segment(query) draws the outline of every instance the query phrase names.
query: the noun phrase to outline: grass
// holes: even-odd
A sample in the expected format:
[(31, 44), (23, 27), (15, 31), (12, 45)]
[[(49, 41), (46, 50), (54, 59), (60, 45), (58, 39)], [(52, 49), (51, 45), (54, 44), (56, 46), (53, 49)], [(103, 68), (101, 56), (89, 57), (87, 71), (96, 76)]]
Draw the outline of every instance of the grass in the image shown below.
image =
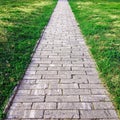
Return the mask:
[(57, 0), (0, 0), (0, 119), (2, 119), (3, 115), (3, 111), (8, 100), (14, 88), (18, 83), (18, 82), (22, 77), (26, 68), (30, 61), (30, 56), (36, 43), (36, 42), (39, 38), (42, 31), (44, 27), (48, 22), (54, 8), (57, 2)]
[(120, 113), (120, 1), (118, 0), (69, 0), (71, 6), (79, 25), (84, 36), (86, 40), (86, 42), (90, 48), (90, 50), (98, 66), (101, 78), (102, 78), (104, 83), (108, 89), (111, 94), (111, 97), (117, 110), (118, 110), (118, 113)]

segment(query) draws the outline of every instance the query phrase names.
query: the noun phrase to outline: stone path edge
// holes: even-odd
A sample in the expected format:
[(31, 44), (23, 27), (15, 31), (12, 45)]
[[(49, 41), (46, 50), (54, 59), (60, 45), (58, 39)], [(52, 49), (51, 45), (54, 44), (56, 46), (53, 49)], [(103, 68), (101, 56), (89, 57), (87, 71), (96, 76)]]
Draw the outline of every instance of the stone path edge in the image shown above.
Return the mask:
[[(4, 109), (3, 114), (5, 114), (6, 115), (9, 110), (10, 106), (11, 106), (14, 99), (17, 93), (19, 88), (24, 76), (27, 69), (29, 65), (29, 63), (25, 69), (25, 71), (21, 77), (21, 78), (18, 82), (18, 84), (14, 87), (13, 92), (12, 92), (10, 97), (7, 102)], [(48, 25), (51, 19), (52, 13), (49, 19), (47, 24), (46, 24), (41, 32), (40, 36), (35, 45), (35, 47), (34, 47), (30, 56), (30, 63), (31, 61), (33, 56), (37, 48), (40, 43), (43, 36), (44, 32), (46, 29), (46, 28)], [(58, 3), (56, 5), (52, 12), (53, 13), (55, 8), (56, 8), (56, 7)]]

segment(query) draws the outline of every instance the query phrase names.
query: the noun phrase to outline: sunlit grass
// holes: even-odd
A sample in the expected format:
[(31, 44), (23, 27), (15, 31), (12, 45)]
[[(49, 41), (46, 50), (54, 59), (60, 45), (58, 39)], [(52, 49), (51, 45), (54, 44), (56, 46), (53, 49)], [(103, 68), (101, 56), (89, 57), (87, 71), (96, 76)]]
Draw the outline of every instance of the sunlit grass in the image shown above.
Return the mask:
[(0, 0), (0, 118), (3, 117), (3, 111), (8, 99), (10, 96), (15, 86), (22, 77), (26, 68), (30, 61), (30, 56), (35, 45), (37, 40), (38, 40), (42, 31), (44, 27), (48, 22), (54, 8), (57, 2), (57, 0)]
[(118, 0), (96, 0), (98, 1), (92, 0), (70, 0), (70, 4), (78, 22), (84, 36), (86, 40), (87, 45), (88, 44), (91, 51), (96, 61), (99, 68), (100, 75), (102, 79), (112, 96), (113, 97), (111, 97), (117, 110), (120, 112), (120, 1)]
[[(17, 26), (16, 23), (17, 25), (20, 21), (19, 20), (21, 19), (20, 16), (21, 18), (22, 16), (22, 20), (29, 15), (33, 14), (32, 13), (36, 12), (36, 15), (37, 14), (39, 15), (43, 7), (47, 6), (46, 5), (50, 6), (52, 4), (51, 1), (51, 0), (50, 1), (44, 0), (46, 1), (41, 0), (35, 1), (29, 0), (31, 1), (26, 1), (22, 0), (22, 1), (19, 0), (15, 2), (14, 0), (11, 1), (1, 2), (3, 0), (0, 0), (1, 4), (0, 2), (0, 29), (1, 27), (0, 32), (0, 42), (4, 42), (8, 41), (8, 38), (6, 37), (8, 33), (6, 32), (8, 28), (9, 26), (9, 28)], [(37, 11), (35, 10), (39, 10), (39, 12)]]

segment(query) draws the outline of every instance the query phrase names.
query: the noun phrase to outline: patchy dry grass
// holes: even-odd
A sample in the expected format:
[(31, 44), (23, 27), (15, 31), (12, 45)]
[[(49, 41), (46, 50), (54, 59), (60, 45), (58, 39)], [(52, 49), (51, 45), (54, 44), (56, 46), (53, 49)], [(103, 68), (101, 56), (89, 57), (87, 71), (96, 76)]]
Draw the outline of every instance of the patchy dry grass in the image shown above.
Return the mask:
[(44, 27), (48, 22), (48, 21), (57, 2), (57, 0), (0, 0), (0, 119), (2, 118), (5, 105), (13, 90), (15, 86), (22, 77), (23, 74), (26, 68), (30, 61), (30, 56), (35, 45), (37, 40), (38, 40), (42, 31)]
[(90, 47), (90, 49), (94, 57), (99, 68), (99, 70), (101, 77), (112, 96), (112, 99), (116, 107), (120, 114), (120, 1), (118, 0), (100, 0), (94, 1), (96, 0), (70, 0), (70, 4), (78, 22), (83, 34), (85, 37), (87, 43)]

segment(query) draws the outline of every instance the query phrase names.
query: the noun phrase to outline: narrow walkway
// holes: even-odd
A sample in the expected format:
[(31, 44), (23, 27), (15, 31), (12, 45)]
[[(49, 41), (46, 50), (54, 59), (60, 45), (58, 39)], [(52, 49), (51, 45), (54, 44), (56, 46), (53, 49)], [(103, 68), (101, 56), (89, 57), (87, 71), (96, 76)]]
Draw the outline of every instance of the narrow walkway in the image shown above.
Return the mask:
[(98, 75), (95, 68), (95, 63), (91, 58), (89, 54), (88, 49), (80, 32), (73, 14), (67, 0), (59, 0), (57, 6), (47, 27), (45, 31), (40, 44), (39, 44), (26, 73), (20, 86), (16, 96), (10, 109), (7, 116), (7, 120), (49, 120), (53, 119), (58, 120), (76, 120), (80, 119), (85, 120), (118, 120), (116, 113), (112, 104), (109, 99), (108, 94), (98, 78)]

